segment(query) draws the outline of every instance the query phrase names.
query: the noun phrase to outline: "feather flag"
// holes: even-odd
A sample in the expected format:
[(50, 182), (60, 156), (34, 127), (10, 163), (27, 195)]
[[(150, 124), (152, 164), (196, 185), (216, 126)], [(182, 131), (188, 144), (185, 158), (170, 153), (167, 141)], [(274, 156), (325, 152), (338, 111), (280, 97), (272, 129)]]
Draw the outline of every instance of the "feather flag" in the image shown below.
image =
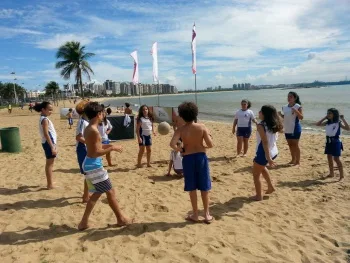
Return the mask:
[(192, 31), (192, 40), (191, 44), (192, 52), (192, 70), (193, 74), (196, 74), (196, 36), (195, 23), (194, 23)]
[(134, 60), (134, 67), (132, 81), (135, 85), (139, 83), (139, 79), (138, 62), (137, 51), (135, 51), (130, 54), (131, 56)]
[(153, 58), (153, 80), (154, 82), (158, 82), (159, 81), (158, 74), (158, 64), (157, 47), (157, 42), (156, 42), (154, 43), (153, 43), (152, 47), (151, 54)]

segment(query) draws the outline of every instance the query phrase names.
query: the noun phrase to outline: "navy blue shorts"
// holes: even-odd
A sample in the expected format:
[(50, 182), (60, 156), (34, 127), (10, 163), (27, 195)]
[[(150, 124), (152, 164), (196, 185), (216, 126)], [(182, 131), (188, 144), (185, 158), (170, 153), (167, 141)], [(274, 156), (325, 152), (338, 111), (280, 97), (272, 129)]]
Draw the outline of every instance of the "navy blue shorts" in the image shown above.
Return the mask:
[(285, 137), (287, 140), (290, 139), (300, 139), (301, 135), (301, 132), (298, 132), (294, 133), (285, 133)]
[(102, 145), (103, 144), (107, 145), (110, 144), (110, 140), (105, 140), (107, 141), (102, 141)]
[(140, 137), (142, 141), (142, 143), (139, 143), (139, 146), (151, 146), (152, 144), (152, 140), (151, 135), (148, 136), (142, 135)]
[[(78, 163), (79, 165), (81, 175), (82, 174), (84, 174), (83, 165), (83, 163), (87, 154), (87, 150), (85, 145), (81, 143), (80, 142), (76, 150)], [(80, 145), (81, 144), (83, 145)]]
[(339, 139), (338, 141), (334, 141), (327, 143), (326, 142), (325, 150), (325, 154), (330, 155), (332, 155), (334, 157), (339, 157), (341, 156), (341, 152), (343, 149), (343, 145), (341, 141)]
[(68, 120), (69, 125), (73, 125), (73, 120), (74, 119), (70, 118)]
[(209, 165), (208, 159), (205, 153), (196, 153), (183, 156), (183, 161), (182, 159), (183, 167), (184, 180), (185, 182), (184, 191), (192, 191), (196, 190), (205, 191), (209, 191), (211, 188), (211, 183)]
[(47, 159), (52, 159), (56, 157), (56, 155), (53, 155), (52, 152), (51, 148), (48, 142), (46, 142), (42, 144), (42, 146), (44, 150), (46, 158)]
[[(268, 163), (268, 161), (265, 156), (265, 155), (264, 151), (263, 153), (257, 153), (253, 161), (258, 164), (264, 166), (266, 166)], [(277, 157), (277, 156), (276, 154), (273, 158), (272, 156), (272, 160), (276, 159)]]
[(252, 132), (252, 128), (250, 127), (237, 127), (237, 136), (240, 137), (248, 138), (250, 137)]

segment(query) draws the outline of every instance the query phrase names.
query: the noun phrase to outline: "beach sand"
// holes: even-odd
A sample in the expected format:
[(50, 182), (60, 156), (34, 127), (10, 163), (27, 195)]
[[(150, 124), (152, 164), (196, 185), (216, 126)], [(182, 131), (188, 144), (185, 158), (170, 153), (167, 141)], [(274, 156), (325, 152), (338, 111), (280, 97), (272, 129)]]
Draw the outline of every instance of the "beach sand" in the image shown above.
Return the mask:
[(337, 178), (324, 180), (319, 179), (328, 173), (327, 159), (323, 152), (324, 136), (320, 134), (303, 134), (301, 140), (302, 164), (301, 168), (285, 166), (290, 160), (288, 147), (282, 135), (278, 141), (279, 155), (276, 161), (279, 166), (270, 171), (277, 191), (261, 202), (251, 202), (248, 198), (254, 194), (254, 188), (251, 171), (255, 148), (255, 134), (250, 141), (250, 148), (247, 157), (234, 158), (236, 142), (231, 133), (231, 125), (222, 123), (206, 122), (214, 138), (215, 147), (208, 151), (212, 178), (211, 211), (216, 220), (211, 225), (190, 223), (183, 220), (191, 208), (188, 194), (183, 191), (183, 179), (176, 177), (165, 177), (170, 151), (168, 147), (172, 134), (154, 137), (152, 151), (152, 168), (134, 169), (138, 150), (136, 139), (119, 143), (125, 148), (123, 154), (112, 152), (112, 159), (116, 166), (107, 169), (117, 194), (117, 198), (124, 212), (138, 221), (133, 225), (123, 228), (113, 228), (116, 221), (104, 195), (98, 202), (91, 216), (92, 228), (80, 233), (76, 228), (86, 207), (81, 202), (83, 179), (79, 172), (75, 150), (75, 127), (69, 131), (66, 120), (60, 120), (58, 107), (51, 117), (58, 133), (59, 156), (54, 164), (54, 180), (59, 188), (49, 191), (45, 190), (46, 182), (44, 170), (45, 160), (38, 131), (39, 114), (29, 112), (27, 108), (22, 111), (16, 108), (10, 116), (5, 109), (0, 111), (0, 127), (19, 126), (23, 151), (18, 154), (0, 153), (0, 216), (0, 251), (1, 263), (14, 262), (234, 262), (349, 262), (350, 258), (350, 138), (344, 138), (343, 162), (346, 174), (345, 182), (337, 182)]

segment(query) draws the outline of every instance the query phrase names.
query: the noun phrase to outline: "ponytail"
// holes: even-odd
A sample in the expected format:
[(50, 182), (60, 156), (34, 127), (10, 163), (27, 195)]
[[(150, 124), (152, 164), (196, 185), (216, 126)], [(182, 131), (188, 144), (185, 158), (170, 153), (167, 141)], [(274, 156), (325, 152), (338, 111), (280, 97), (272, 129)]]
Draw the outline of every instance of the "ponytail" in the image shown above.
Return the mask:
[(36, 103), (33, 108), (36, 112), (40, 112), (43, 110), (41, 109), (46, 109), (48, 105), (52, 104), (51, 103), (46, 101), (41, 102), (43, 103)]

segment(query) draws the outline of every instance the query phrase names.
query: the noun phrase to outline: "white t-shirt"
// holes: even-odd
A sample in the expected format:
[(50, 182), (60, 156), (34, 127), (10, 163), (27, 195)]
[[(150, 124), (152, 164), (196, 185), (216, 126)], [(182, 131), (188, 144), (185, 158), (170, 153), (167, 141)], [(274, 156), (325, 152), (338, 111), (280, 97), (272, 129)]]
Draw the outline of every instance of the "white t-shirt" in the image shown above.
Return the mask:
[[(76, 136), (80, 134), (82, 134), (84, 137), (84, 131), (85, 129), (89, 124), (90, 123), (86, 120), (82, 118), (80, 118), (78, 122), (76, 132)], [(77, 148), (79, 144), (79, 141), (77, 141), (76, 146)]]
[(103, 121), (102, 124), (103, 125), (98, 125), (98, 129), (100, 133), (102, 140), (102, 142), (107, 141), (109, 140), (108, 135), (106, 132), (109, 130), (112, 130), (113, 126), (111, 124), (109, 120), (107, 120), (107, 124), (106, 125)]
[(46, 137), (45, 139), (42, 123), (42, 121), (45, 119), (49, 120), (48, 121), (48, 129), (49, 137), (50, 137), (53, 144), (57, 144), (57, 134), (54, 127), (53, 123), (45, 116), (41, 115), (39, 121), (39, 131), (41, 138), (41, 139), (43, 145), (46, 141)]
[(180, 153), (180, 152), (171, 151), (170, 157), (170, 160), (174, 161), (173, 162), (173, 168), (176, 170), (181, 170), (183, 169), (182, 162), (182, 157)]
[(237, 120), (237, 127), (250, 127), (251, 125), (251, 121), (255, 118), (254, 114), (252, 110), (248, 109), (244, 111), (241, 109), (237, 111), (235, 115), (235, 120)]
[(340, 127), (341, 129), (340, 122), (336, 122), (338, 123), (334, 123), (326, 124), (325, 128), (326, 132), (326, 136), (332, 137), (339, 136), (340, 136), (341, 132)]
[[(268, 147), (271, 158), (277, 155), (278, 153), (277, 143), (278, 137), (278, 132), (274, 133), (268, 130), (266, 126), (262, 121), (260, 124), (264, 125), (265, 130), (267, 139), (268, 141)], [(256, 148), (256, 152), (258, 152), (259, 146), (261, 144), (262, 144), (261, 138), (259, 133), (257, 130), (256, 134), (257, 144)]]
[(148, 118), (141, 117), (140, 119), (141, 123), (141, 135), (146, 136), (148, 136), (152, 134), (152, 123), (150, 119)]
[(293, 134), (297, 132), (301, 132), (301, 127), (299, 122), (299, 118), (298, 118), (296, 113), (293, 113), (292, 108), (298, 110), (302, 107), (300, 106), (302, 105), (296, 104), (292, 107), (290, 107), (287, 105), (283, 106), (282, 109), (284, 117), (283, 121), (284, 123), (284, 132), (287, 134)]

